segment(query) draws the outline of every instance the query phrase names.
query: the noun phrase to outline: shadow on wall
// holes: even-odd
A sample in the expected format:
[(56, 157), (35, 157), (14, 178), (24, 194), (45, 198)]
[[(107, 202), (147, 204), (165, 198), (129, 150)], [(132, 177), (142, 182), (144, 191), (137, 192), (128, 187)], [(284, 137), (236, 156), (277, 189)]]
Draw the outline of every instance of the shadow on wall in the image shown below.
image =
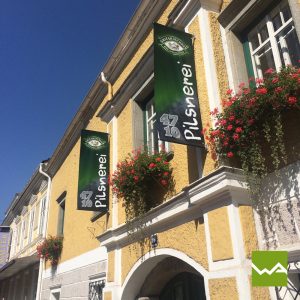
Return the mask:
[(300, 242), (300, 237), (299, 233), (300, 225), (300, 190), (299, 186), (300, 180), (300, 161), (289, 165), (276, 172), (269, 175), (262, 183), (262, 205), (258, 212), (260, 216), (264, 237), (266, 249), (273, 248), (277, 248), (279, 244), (282, 246), (289, 246)]

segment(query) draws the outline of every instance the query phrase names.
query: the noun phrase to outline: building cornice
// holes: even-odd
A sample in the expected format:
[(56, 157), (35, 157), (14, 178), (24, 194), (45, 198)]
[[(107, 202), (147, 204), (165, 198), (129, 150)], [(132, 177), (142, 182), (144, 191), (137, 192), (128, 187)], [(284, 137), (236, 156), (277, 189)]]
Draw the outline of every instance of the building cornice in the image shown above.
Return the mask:
[(22, 210), (24, 213), (24, 207), (28, 205), (32, 199), (32, 197), (38, 193), (41, 185), (44, 179), (44, 175), (40, 174), (38, 170), (36, 170), (21, 193), (18, 193), (12, 201), (6, 212), (5, 217), (2, 223), (2, 225), (4, 225), (8, 226), (12, 223), (16, 216), (22, 214)]
[[(137, 47), (143, 42), (144, 38), (150, 31), (152, 27), (152, 22), (157, 20), (165, 8), (171, 0), (165, 1), (154, 0), (154, 1), (143, 0), (138, 7), (117, 44), (102, 71), (105, 75), (107, 80), (113, 84), (117, 79), (136, 51)], [(101, 81), (101, 77), (99, 75), (84, 99), (79, 109), (64, 134), (59, 144), (55, 150), (49, 162), (45, 168), (45, 170), (52, 178), (80, 137), (81, 130), (85, 128), (90, 120), (97, 110), (107, 93), (107, 85)]]
[(220, 23), (226, 30), (230, 30), (236, 32), (241, 32), (245, 30), (252, 22), (258, 18), (260, 14), (272, 5), (275, 5), (281, 0), (233, 0), (230, 3), (219, 16), (218, 19)]
[[(153, 45), (146, 52), (135, 68), (129, 75), (112, 99), (105, 104), (99, 112), (97, 116), (101, 118), (102, 121), (108, 122), (115, 116), (119, 114), (127, 103), (153, 73), (154, 66)], [(193, 17), (196, 15), (200, 8), (203, 1), (201, 2), (197, 0), (188, 0), (177, 3), (177, 5), (168, 17), (169, 21), (168, 24), (175, 27), (185, 28)], [(210, 4), (210, 8), (219, 9), (220, 1), (209, 1)], [(134, 99), (138, 102), (142, 99)]]
[(103, 121), (108, 122), (115, 116), (119, 114), (127, 103), (140, 88), (143, 83), (150, 77), (153, 72), (153, 67), (154, 63), (153, 58), (153, 47), (150, 47), (143, 57), (138, 63), (134, 70), (129, 75), (124, 83), (117, 92), (114, 96), (112, 100), (108, 101), (104, 106), (99, 112), (97, 116), (101, 118)]
[[(142, 221), (145, 225), (149, 234), (164, 231), (169, 228), (182, 224), (200, 217), (206, 212), (210, 210), (212, 206), (216, 206), (232, 202), (236, 204), (251, 204), (249, 197), (244, 176), (242, 174), (241, 170), (227, 167), (222, 167), (209, 175), (193, 183), (185, 188), (173, 198), (149, 211), (144, 217)], [(134, 233), (128, 233), (128, 224), (123, 224), (115, 228), (107, 231), (97, 237), (103, 247), (104, 245), (109, 251), (118, 247), (122, 247), (127, 244), (131, 243), (134, 238)], [(131, 228), (139, 227), (141, 220), (131, 223)]]
[[(162, 1), (156, 0), (152, 1), (142, 0), (113, 51), (102, 71), (105, 75), (107, 80), (112, 84), (115, 82), (138, 48), (152, 29), (152, 23), (158, 20), (158, 19), (170, 1)], [(46, 171), (52, 178), (80, 137), (81, 130), (84, 129), (100, 105), (107, 93), (107, 88), (106, 84), (102, 82), (99, 76), (84, 99), (78, 111), (67, 129), (44, 171)], [(147, 79), (153, 71), (153, 47), (150, 47), (148, 51), (116, 93), (112, 99), (106, 103), (98, 114), (104, 122), (109, 122), (113, 117), (118, 114), (137, 89), (137, 85)], [(220, 0), (208, 1), (188, 0), (183, 4), (179, 3), (177, 7), (169, 16), (169, 24), (176, 26), (186, 26), (189, 20), (199, 9), (201, 5), (205, 6), (207, 2), (216, 9), (220, 6)], [(140, 62), (147, 63), (146, 68), (143, 64)], [(180, 15), (181, 9), (183, 11)]]

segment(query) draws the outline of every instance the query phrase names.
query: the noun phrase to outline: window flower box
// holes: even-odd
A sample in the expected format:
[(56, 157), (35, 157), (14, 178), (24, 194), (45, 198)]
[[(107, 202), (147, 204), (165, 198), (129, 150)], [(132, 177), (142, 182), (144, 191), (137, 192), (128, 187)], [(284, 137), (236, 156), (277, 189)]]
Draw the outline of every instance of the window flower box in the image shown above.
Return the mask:
[(61, 255), (62, 250), (63, 246), (63, 237), (58, 236), (58, 237), (53, 236), (49, 236), (49, 237), (42, 242), (42, 243), (37, 246), (37, 253), (39, 258), (41, 258), (45, 259), (45, 262), (49, 260), (52, 266), (56, 266)]
[[(299, 145), (295, 136), (299, 129), (300, 103), (300, 68), (289, 66), (281, 69), (278, 73), (271, 69), (265, 71), (265, 79), (258, 79), (250, 83), (250, 87), (246, 87), (244, 83), (240, 84), (240, 89), (237, 94), (233, 95), (231, 90), (227, 90), (227, 99), (223, 100), (223, 111), (219, 112), (216, 108), (211, 114), (215, 117), (216, 122), (214, 127), (205, 130), (206, 139), (212, 153), (215, 158), (224, 159), (240, 164), (248, 179), (250, 190), (256, 197), (259, 193), (259, 184), (264, 177), (271, 172), (278, 170), (285, 165), (300, 158)], [(293, 127), (295, 123), (295, 118), (298, 119), (298, 129)], [(292, 145), (293, 141), (297, 143)]]
[(133, 153), (128, 155), (124, 160), (118, 163), (116, 171), (112, 174), (110, 182), (114, 194), (120, 199), (124, 199), (124, 203), (127, 222), (144, 214), (152, 208), (160, 204), (167, 194), (174, 192), (174, 180), (172, 174), (173, 170), (169, 162), (169, 157), (167, 152), (163, 151), (151, 154), (147, 151), (133, 151)]

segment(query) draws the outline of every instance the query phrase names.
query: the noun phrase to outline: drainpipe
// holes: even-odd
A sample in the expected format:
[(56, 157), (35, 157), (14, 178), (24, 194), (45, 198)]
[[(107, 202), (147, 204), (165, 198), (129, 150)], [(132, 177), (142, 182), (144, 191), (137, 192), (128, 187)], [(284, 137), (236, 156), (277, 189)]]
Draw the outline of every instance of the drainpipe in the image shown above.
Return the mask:
[[(43, 171), (43, 165), (46, 163), (40, 163), (39, 170), (39, 172), (43, 175), (48, 179), (47, 190), (46, 199), (45, 210), (45, 214), (43, 227), (42, 238), (46, 238), (47, 229), (49, 212), (50, 202), (51, 182), (52, 184), (51, 178), (48, 174)], [(44, 269), (44, 259), (40, 258), (39, 269), (38, 279), (36, 296), (36, 300), (40, 300), (41, 299), (41, 295), (42, 289), (41, 290), (42, 284), (42, 277)]]
[(107, 80), (105, 76), (104, 72), (101, 72), (101, 79), (106, 85), (107, 83), (108, 88), (108, 92), (109, 98), (108, 100), (111, 100), (113, 97), (113, 91), (112, 84), (108, 81)]

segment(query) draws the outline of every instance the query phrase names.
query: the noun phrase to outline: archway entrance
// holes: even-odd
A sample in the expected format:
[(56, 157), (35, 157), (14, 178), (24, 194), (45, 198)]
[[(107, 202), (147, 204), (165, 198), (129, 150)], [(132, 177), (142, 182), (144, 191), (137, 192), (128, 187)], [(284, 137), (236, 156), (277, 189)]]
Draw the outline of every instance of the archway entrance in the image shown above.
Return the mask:
[(181, 259), (163, 254), (164, 255), (157, 255), (146, 260), (132, 270), (132, 272), (124, 286), (121, 300), (135, 299), (152, 300), (206, 300), (205, 286), (203, 277), (192, 265)]
[(206, 300), (205, 292), (204, 283), (203, 277), (187, 272), (183, 272), (175, 276), (165, 287), (159, 296), (159, 300)]

